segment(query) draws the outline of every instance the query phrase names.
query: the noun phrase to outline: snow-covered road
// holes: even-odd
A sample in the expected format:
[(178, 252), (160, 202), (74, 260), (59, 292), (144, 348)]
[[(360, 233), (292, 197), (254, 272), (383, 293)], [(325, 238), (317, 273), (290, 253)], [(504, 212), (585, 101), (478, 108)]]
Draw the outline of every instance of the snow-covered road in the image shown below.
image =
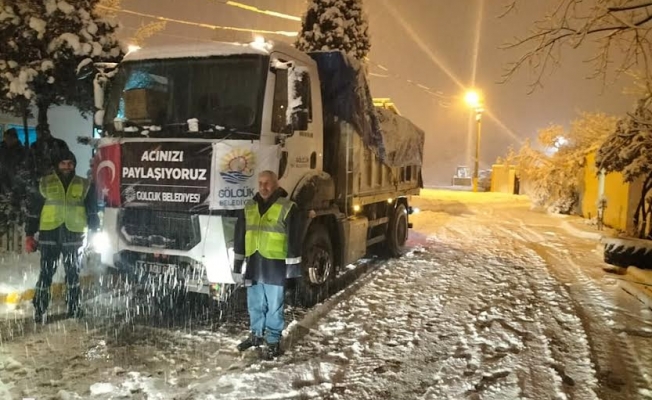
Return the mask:
[(652, 398), (652, 312), (616, 286), (613, 278), (602, 273), (596, 242), (572, 237), (561, 228), (563, 219), (530, 211), (525, 201), (507, 196), (427, 191), (413, 202), (423, 211), (414, 217), (415, 227), (411, 240), (411, 251), (403, 258), (380, 263), (343, 294), (309, 312), (300, 329), (308, 329), (277, 362), (252, 362), (253, 352), (240, 357), (232, 350), (247, 327), (241, 323), (230, 323), (213, 332), (199, 328), (181, 330), (115, 322), (93, 330), (93, 316), (84, 323), (62, 321), (2, 342), (0, 380), (5, 384), (6, 396), (43, 398), (232, 399), (640, 399)]

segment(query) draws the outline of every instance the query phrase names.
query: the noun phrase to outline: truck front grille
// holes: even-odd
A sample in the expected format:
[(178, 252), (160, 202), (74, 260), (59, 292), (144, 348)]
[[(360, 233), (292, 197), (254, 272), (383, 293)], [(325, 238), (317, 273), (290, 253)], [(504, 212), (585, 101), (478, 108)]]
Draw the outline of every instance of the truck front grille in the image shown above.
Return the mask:
[(184, 213), (130, 208), (120, 210), (119, 219), (119, 229), (122, 237), (129, 245), (165, 249), (170, 249), (188, 251), (200, 243), (201, 239), (199, 216)]

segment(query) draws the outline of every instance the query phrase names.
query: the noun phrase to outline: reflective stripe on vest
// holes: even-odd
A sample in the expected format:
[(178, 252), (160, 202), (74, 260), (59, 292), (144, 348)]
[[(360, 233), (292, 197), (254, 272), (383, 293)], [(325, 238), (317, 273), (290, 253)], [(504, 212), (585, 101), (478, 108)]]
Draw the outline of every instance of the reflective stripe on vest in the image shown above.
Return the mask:
[(245, 256), (249, 257), (257, 251), (264, 257), (268, 259), (281, 260), (285, 260), (287, 255), (288, 239), (286, 233), (286, 218), (291, 208), (294, 203), (286, 198), (279, 198), (262, 216), (260, 215), (257, 202), (253, 200), (247, 201), (245, 205), (245, 219), (246, 223), (245, 246)]
[(40, 220), (40, 230), (44, 231), (48, 231), (56, 229), (64, 223), (68, 231), (82, 233), (87, 225), (87, 219), (86, 210), (84, 202), (89, 189), (89, 184), (87, 180), (77, 176), (73, 177), (65, 193), (63, 185), (57, 174), (51, 174), (44, 177), (40, 180), (39, 189), (45, 200), (41, 213)]

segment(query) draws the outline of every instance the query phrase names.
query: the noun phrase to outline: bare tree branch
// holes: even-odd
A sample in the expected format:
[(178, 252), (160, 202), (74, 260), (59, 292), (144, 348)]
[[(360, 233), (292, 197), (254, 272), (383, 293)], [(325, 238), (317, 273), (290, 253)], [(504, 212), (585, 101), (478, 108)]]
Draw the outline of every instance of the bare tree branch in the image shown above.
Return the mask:
[[(613, 72), (616, 80), (624, 73), (642, 68), (646, 79), (652, 76), (650, 58), (652, 54), (650, 35), (652, 35), (652, 0), (630, 5), (631, 0), (559, 0), (555, 7), (534, 23), (534, 27), (527, 36), (515, 38), (512, 42), (504, 44), (501, 49), (527, 48), (522, 56), (506, 66), (500, 83), (506, 82), (527, 64), (535, 76), (530, 84), (529, 91), (541, 86), (546, 72), (550, 72), (560, 65), (561, 49), (567, 46), (574, 49), (584, 46), (590, 38), (597, 46), (597, 53), (587, 61), (594, 63), (594, 70), (589, 74), (589, 78), (602, 78), (604, 84)], [(515, 8), (519, 0), (511, 0), (507, 5), (505, 15)]]

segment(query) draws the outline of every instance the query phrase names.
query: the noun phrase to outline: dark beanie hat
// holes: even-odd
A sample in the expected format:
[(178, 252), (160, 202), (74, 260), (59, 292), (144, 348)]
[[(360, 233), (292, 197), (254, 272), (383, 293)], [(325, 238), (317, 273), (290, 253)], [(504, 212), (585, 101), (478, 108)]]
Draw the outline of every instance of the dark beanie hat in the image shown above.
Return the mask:
[(63, 161), (68, 160), (72, 160), (75, 166), (77, 165), (77, 161), (75, 155), (69, 150), (64, 150), (58, 154), (58, 157), (53, 158), (53, 163), (56, 168), (60, 162)]

